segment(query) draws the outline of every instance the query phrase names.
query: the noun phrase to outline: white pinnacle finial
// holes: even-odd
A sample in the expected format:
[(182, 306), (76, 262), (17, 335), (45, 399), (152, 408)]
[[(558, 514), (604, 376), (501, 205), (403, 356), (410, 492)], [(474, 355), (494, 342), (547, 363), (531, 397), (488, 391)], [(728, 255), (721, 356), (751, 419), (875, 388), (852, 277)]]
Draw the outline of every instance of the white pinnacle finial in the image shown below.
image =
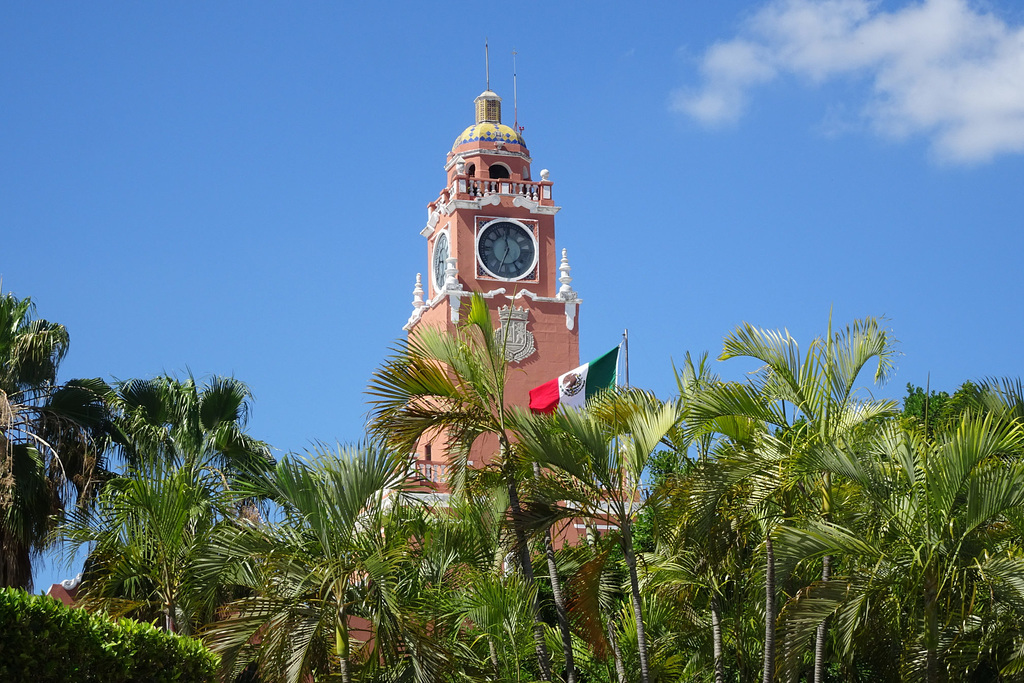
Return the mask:
[(572, 278), (570, 275), (571, 268), (567, 256), (567, 249), (563, 248), (561, 262), (559, 268), (560, 275), (559, 280), (561, 286), (558, 292), (558, 297), (562, 299), (568, 300), (576, 298), (576, 294), (571, 287)]
[(557, 294), (557, 298), (565, 302), (566, 327), (570, 330), (574, 328), (577, 309), (580, 302), (578, 295), (571, 287), (572, 278), (570, 275), (570, 267), (567, 255), (567, 250), (563, 248), (561, 262), (559, 268), (561, 285)]
[(415, 310), (425, 307), (424, 298), (424, 290), (422, 284), (421, 274), (417, 272), (416, 279), (416, 283), (414, 289), (414, 298), (412, 304)]
[(421, 273), (417, 273), (416, 282), (414, 289), (414, 297), (412, 302), (413, 310), (406, 325), (402, 328), (408, 332), (418, 322), (422, 315), (426, 310), (424, 300), (424, 291), (422, 285)]

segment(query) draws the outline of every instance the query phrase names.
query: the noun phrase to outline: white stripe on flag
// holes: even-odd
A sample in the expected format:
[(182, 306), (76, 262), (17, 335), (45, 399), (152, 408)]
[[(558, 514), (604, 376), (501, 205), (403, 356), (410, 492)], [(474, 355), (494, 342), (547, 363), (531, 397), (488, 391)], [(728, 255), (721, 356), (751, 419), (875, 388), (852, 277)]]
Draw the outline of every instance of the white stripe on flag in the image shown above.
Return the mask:
[(590, 363), (581, 366), (558, 377), (559, 401), (560, 406), (571, 407), (581, 407), (585, 405), (586, 397), (586, 385)]

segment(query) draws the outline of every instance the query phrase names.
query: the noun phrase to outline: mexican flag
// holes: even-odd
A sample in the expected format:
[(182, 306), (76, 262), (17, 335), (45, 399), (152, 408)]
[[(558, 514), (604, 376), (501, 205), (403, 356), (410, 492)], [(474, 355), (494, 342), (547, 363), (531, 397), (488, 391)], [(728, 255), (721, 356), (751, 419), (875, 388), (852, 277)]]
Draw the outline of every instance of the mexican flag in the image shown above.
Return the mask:
[(561, 405), (573, 407), (582, 407), (587, 399), (604, 389), (616, 386), (619, 346), (598, 358), (530, 390), (530, 410), (540, 413), (552, 413)]

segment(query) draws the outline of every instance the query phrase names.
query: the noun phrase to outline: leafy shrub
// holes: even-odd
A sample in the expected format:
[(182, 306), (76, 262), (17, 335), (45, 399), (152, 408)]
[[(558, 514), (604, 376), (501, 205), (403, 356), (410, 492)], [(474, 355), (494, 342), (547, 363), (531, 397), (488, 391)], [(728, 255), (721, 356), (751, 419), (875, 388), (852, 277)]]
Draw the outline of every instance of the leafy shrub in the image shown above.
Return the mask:
[(215, 681), (218, 659), (196, 640), (164, 632), (151, 625), (128, 619), (113, 620), (101, 614), (91, 614), (79, 609), (72, 609), (47, 596), (33, 596), (21, 590), (5, 588), (0, 590), (0, 681), (27, 681), (33, 683), (61, 683), (80, 682), (127, 683), (131, 681), (151, 681), (155, 683), (202, 683)]

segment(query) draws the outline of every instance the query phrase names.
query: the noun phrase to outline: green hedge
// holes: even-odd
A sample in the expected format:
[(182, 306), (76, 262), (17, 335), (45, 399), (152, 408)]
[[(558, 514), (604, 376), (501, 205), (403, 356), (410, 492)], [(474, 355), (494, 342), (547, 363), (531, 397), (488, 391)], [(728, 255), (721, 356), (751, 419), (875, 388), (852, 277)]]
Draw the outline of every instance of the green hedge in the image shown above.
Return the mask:
[(51, 597), (30, 595), (22, 590), (0, 588), (0, 681), (25, 681), (29, 683), (64, 683), (93, 681), (107, 683), (142, 681), (158, 683), (205, 683), (215, 681), (218, 659), (198, 641), (164, 632), (151, 625), (128, 619), (113, 620), (105, 616), (67, 607)]

